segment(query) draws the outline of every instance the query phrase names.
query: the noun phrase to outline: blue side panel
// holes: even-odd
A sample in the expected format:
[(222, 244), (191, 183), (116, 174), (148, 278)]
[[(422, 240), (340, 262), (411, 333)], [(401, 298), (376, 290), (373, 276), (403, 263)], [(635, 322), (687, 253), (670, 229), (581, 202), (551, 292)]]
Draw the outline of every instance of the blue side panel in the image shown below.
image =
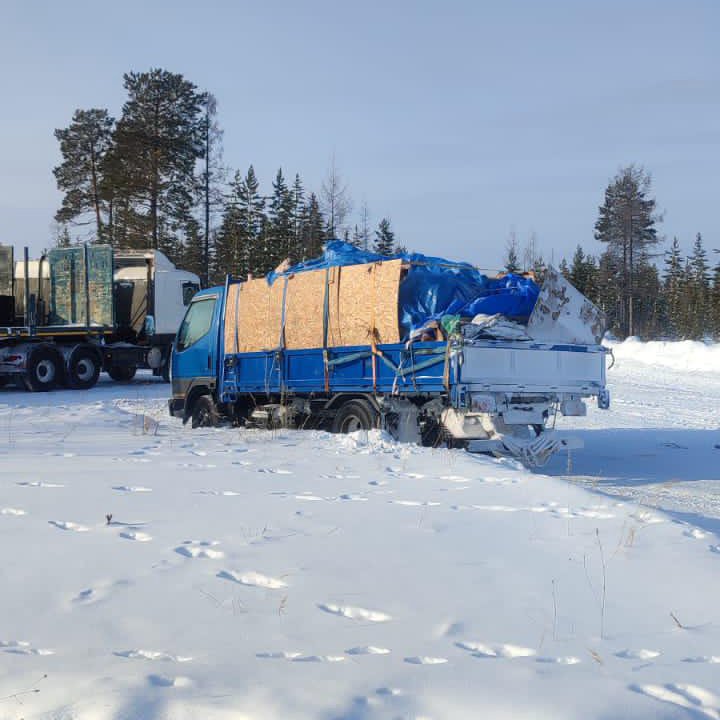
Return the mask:
[(444, 392), (446, 365), (451, 383), (455, 376), (454, 362), (447, 356), (446, 344), (442, 342), (416, 343), (410, 350), (403, 344), (383, 345), (378, 347), (380, 355), (375, 357), (375, 376), (373, 380), (373, 355), (370, 346), (331, 348), (327, 351), (327, 383), (322, 348), (271, 352), (242, 353), (225, 356), (224, 401), (230, 401), (235, 394), (248, 392), (270, 394), (285, 392), (296, 394), (347, 392), (373, 392), (387, 393), (396, 390), (406, 393), (421, 392)]

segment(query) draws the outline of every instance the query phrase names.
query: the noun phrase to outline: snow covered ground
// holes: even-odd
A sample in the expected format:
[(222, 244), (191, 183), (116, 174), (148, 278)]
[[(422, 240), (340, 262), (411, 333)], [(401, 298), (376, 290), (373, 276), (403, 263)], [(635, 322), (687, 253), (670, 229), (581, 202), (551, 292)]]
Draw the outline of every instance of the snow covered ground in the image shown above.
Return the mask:
[(543, 471), (531, 473), (513, 462), (393, 444), (377, 433), (342, 438), (314, 432), (264, 432), (227, 429), (192, 431), (166, 414), (167, 386), (145, 378), (125, 387), (103, 383), (91, 391), (36, 394), (0, 390), (0, 718), (11, 720), (158, 720), (448, 718), (720, 718), (720, 448), (720, 367), (711, 359), (688, 370), (652, 359), (657, 347), (616, 345), (616, 365), (609, 374), (614, 407), (561, 423), (563, 429), (585, 438), (587, 450), (556, 458)]

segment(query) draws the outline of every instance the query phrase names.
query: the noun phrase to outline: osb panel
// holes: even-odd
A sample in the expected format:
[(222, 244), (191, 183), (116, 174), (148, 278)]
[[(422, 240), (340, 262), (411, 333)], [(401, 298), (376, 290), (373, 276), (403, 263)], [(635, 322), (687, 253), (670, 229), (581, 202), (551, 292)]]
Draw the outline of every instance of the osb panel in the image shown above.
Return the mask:
[(268, 317), (267, 321), (265, 347), (276, 348), (280, 346), (281, 342), (282, 314), (283, 292), (286, 281), (286, 277), (278, 277), (269, 289), (269, 294)]
[(398, 309), (399, 301), (399, 287), (403, 261), (398, 259), (375, 264), (375, 325), (378, 335), (378, 341), (382, 343), (395, 343), (400, 341)]
[(268, 343), (268, 324), (270, 289), (264, 277), (244, 282), (241, 287), (238, 323), (239, 352), (250, 352), (274, 348), (276, 343)]
[(378, 343), (388, 343), (399, 342), (398, 311), (399, 284), (402, 261), (397, 260), (362, 265), (339, 267), (339, 286), (331, 287), (330, 302), (330, 329), (328, 344), (332, 346), (365, 345), (371, 342), (374, 328)]
[(325, 269), (300, 273), (288, 278), (286, 298), (285, 344), (288, 349), (323, 347), (323, 317), (325, 274)]
[(229, 285), (225, 311), (224, 347), (226, 353), (230, 354), (238, 352), (236, 341), (236, 316), (239, 316), (239, 304), (241, 285), (239, 284)]

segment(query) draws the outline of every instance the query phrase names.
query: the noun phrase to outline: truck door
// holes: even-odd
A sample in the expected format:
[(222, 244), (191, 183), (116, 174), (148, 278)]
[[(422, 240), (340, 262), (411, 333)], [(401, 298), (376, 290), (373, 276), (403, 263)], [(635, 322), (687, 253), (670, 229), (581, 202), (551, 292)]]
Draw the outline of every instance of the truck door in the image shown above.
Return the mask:
[(192, 301), (178, 331), (173, 352), (172, 370), (173, 396), (185, 395), (192, 385), (204, 384), (213, 389), (216, 380), (217, 328), (216, 309), (218, 305), (218, 294), (196, 296)]

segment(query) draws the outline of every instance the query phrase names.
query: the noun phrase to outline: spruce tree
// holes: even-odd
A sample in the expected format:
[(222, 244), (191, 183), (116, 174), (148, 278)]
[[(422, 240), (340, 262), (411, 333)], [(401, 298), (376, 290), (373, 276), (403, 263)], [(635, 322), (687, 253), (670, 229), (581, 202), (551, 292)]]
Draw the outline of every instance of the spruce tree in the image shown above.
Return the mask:
[(720, 262), (718, 262), (713, 271), (712, 289), (710, 295), (711, 319), (711, 331), (712, 335), (716, 340), (720, 340)]
[(91, 237), (99, 243), (109, 240), (107, 229), (109, 208), (102, 191), (106, 157), (111, 147), (114, 121), (106, 109), (76, 110), (69, 126), (64, 129), (56, 129), (54, 134), (60, 145), (62, 163), (53, 170), (59, 190), (64, 193), (61, 206), (54, 217), (61, 224), (71, 223), (78, 225), (91, 224), (95, 227)]
[(296, 263), (303, 257), (303, 246), (302, 233), (303, 219), (305, 208), (305, 194), (303, 185), (299, 174), (296, 173), (294, 182), (290, 192), (291, 200), (292, 243), (289, 249), (289, 255), (291, 262)]
[(689, 268), (690, 272), (689, 283), (689, 310), (691, 319), (689, 327), (691, 338), (700, 339), (707, 333), (710, 322), (709, 302), (710, 280), (708, 259), (701, 234), (697, 233), (693, 246), (692, 254), (689, 259)]
[(674, 338), (681, 337), (683, 330), (682, 313), (683, 297), (681, 293), (681, 288), (683, 273), (683, 267), (681, 253), (678, 238), (674, 237), (670, 250), (665, 253), (662, 296), (666, 327), (662, 333)]
[(375, 234), (376, 236), (373, 251), (381, 255), (389, 256), (395, 254), (395, 236), (394, 232), (391, 228), (390, 218), (383, 218), (379, 223)]
[(326, 239), (325, 229), (325, 222), (322, 214), (317, 196), (312, 192), (304, 205), (301, 226), (301, 253), (300, 260), (306, 260), (314, 258), (321, 254), (324, 243)]
[(288, 187), (281, 169), (279, 169), (273, 182), (273, 193), (269, 203), (268, 216), (268, 234), (267, 247), (268, 263), (275, 266), (287, 258), (292, 258), (294, 247), (294, 202), (293, 193)]
[(608, 245), (608, 251), (613, 254), (620, 270), (618, 279), (621, 284), (621, 298), (619, 323), (622, 335), (631, 335), (635, 332), (634, 315), (634, 306), (639, 293), (635, 280), (641, 267), (646, 263), (652, 247), (659, 242), (655, 225), (662, 219), (656, 212), (656, 200), (649, 197), (651, 178), (642, 168), (631, 165), (621, 170), (607, 187), (603, 204), (599, 209), (599, 216), (595, 226), (595, 238)]

